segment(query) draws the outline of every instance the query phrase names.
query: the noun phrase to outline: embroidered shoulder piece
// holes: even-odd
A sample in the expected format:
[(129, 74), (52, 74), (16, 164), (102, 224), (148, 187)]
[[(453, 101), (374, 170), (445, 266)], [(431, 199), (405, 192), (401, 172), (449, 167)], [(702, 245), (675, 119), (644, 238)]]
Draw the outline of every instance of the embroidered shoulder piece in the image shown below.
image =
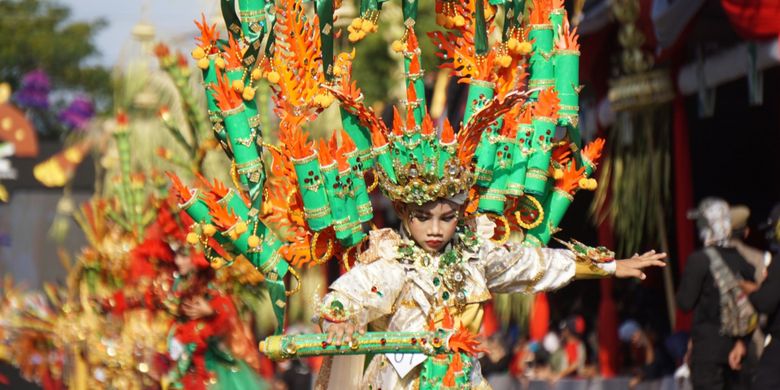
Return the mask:
[(402, 240), (399, 234), (393, 230), (388, 228), (373, 230), (369, 233), (369, 246), (367, 250), (361, 253), (358, 257), (358, 262), (365, 264), (369, 264), (381, 258), (394, 259), (398, 257), (398, 248)]

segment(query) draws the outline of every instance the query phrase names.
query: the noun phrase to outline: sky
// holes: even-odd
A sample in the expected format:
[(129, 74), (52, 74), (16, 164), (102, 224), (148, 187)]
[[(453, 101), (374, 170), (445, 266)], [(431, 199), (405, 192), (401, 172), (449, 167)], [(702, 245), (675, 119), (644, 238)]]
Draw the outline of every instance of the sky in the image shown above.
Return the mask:
[(133, 26), (144, 19), (156, 27), (157, 37), (162, 38), (173, 36), (191, 35), (194, 43), (195, 30), (193, 20), (199, 17), (200, 13), (218, 10), (218, 3), (214, 0), (52, 0), (71, 8), (71, 18), (75, 21), (92, 21), (102, 18), (108, 22), (108, 26), (101, 31), (95, 39), (97, 45), (102, 55), (89, 61), (108, 66), (114, 65), (119, 57), (122, 47), (131, 37), (131, 31)]

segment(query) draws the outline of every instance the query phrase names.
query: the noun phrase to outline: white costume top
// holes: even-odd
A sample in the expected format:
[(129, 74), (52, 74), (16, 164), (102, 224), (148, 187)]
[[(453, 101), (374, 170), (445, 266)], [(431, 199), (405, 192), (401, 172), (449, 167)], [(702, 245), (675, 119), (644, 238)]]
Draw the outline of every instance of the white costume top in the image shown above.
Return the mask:
[[(481, 219), (477, 226), (478, 245), (471, 246), (471, 251), (463, 245), (457, 266), (446, 270), (443, 275), (439, 267), (443, 254), (419, 257), (413, 262), (409, 261), (408, 251), (404, 253), (398, 249), (411, 243), (389, 229), (371, 231), (369, 249), (360, 257), (358, 263), (333, 283), (323, 302), (327, 306), (337, 299), (348, 312), (354, 313), (353, 320), (376, 331), (430, 331), (429, 322), (440, 323), (445, 305), (455, 319), (457, 327), (459, 322), (474, 332), (478, 331), (482, 318), (482, 303), (490, 299), (492, 293), (533, 293), (558, 289), (569, 283), (575, 277), (576, 255), (568, 249), (530, 248), (516, 244), (494, 245), (487, 237), (492, 237), (492, 223)], [(383, 354), (375, 356), (359, 382), (353, 378), (359, 378), (363, 360), (362, 356), (338, 356), (331, 367), (325, 367), (320, 376), (330, 376), (328, 388), (350, 388), (413, 389), (418, 381), (420, 364), (402, 378)], [(472, 378), (475, 385), (482, 379), (480, 375)], [(474, 373), (479, 375), (479, 368), (475, 367)], [(352, 380), (349, 384), (342, 380)]]

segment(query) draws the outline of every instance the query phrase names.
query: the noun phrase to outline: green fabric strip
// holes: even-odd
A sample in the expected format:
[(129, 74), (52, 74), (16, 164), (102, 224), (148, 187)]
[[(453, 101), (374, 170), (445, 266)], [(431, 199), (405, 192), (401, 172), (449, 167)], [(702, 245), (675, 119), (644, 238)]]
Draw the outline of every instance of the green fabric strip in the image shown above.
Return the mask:
[(418, 0), (402, 0), (403, 21), (405, 22), (410, 19), (417, 21), (418, 11)]
[(240, 38), (242, 31), (241, 22), (236, 13), (235, 8), (235, 2), (232, 0), (220, 0), (222, 15), (226, 26), (229, 33), (237, 40)]
[(327, 186), (326, 178), (320, 170), (319, 163), (316, 157), (304, 162), (293, 160), (293, 164), (297, 177), (299, 190), (301, 193), (304, 205), (304, 212), (306, 220), (310, 228), (315, 231), (320, 231), (330, 226), (332, 221), (331, 216), (331, 210), (328, 203)]
[(325, 74), (325, 78), (329, 82), (333, 80), (333, 72), (332, 67), (334, 59), (334, 34), (335, 28), (333, 24), (333, 0), (315, 0), (316, 12), (319, 22), (320, 33), (321, 51), (323, 70)]
[(482, 56), (487, 55), (490, 49), (488, 41), (487, 30), (484, 12), (484, 3), (481, 1), (476, 1), (475, 23), (474, 38), (475, 55)]

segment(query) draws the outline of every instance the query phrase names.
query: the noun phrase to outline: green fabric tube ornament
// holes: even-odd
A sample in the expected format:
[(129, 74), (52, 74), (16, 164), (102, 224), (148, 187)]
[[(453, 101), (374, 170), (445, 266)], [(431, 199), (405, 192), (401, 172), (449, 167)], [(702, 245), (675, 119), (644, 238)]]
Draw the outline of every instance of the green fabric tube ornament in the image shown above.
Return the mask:
[(508, 187), (509, 177), (513, 170), (514, 156), (517, 152), (517, 148), (514, 142), (514, 139), (510, 140), (502, 136), (497, 144), (497, 149), (493, 169), (493, 178), (486, 190), (479, 198), (479, 209), (484, 212), (489, 212), (500, 215), (503, 215)]
[(468, 90), (467, 102), (465, 107), (463, 120), (462, 124), (465, 126), (469, 121), (475, 112), (482, 108), (489, 100), (493, 98), (495, 85), (494, 83), (478, 80), (471, 80)]
[(420, 171), (424, 168), (425, 157), (422, 145), (422, 137), (419, 131), (418, 127), (411, 136), (404, 136), (404, 141), (407, 147), (411, 147), (410, 154), (410, 163), (415, 164)]
[(211, 218), (207, 204), (200, 198), (201, 194), (199, 189), (195, 188), (190, 190), (191, 197), (184, 203), (178, 205), (179, 209), (186, 212), (196, 223), (210, 223)]
[(249, 188), (256, 187), (253, 185), (260, 182), (263, 177), (262, 169), (263, 164), (254, 143), (254, 137), (248, 123), (248, 119), (246, 115), (244, 105), (241, 105), (231, 110), (223, 112), (225, 126), (227, 130), (229, 142), (234, 155), (237, 171), (242, 184)]
[(447, 142), (441, 139), (438, 144), (438, 166), (437, 177), (443, 177), (445, 170), (449, 161), (454, 158), (456, 151), (456, 144), (454, 140)]
[(230, 188), (225, 196), (217, 201), (217, 203), (225, 207), (235, 215), (240, 218), (246, 220), (248, 216), (249, 210), (247, 206), (237, 193), (231, 188)]
[(390, 150), (390, 146), (387, 142), (383, 145), (372, 149), (372, 155), (374, 159), (378, 165), (383, 174), (387, 176), (392, 182), (397, 183), (397, 176), (394, 169)]
[[(500, 124), (491, 126), (483, 132), (475, 153), (476, 160), (475, 171), (477, 178), (477, 184), (486, 188), (492, 179), (492, 173), (497, 145), (496, 144), (496, 136), (497, 132), (496, 128), (500, 128)], [(475, 112), (476, 112), (494, 96), (494, 83), (477, 80), (472, 80), (469, 86), (467, 104), (464, 113), (463, 124), (466, 125)]]
[[(244, 111), (244, 115), (246, 116), (250, 130), (250, 137), (239, 139), (244, 146), (250, 145), (253, 143), (252, 147), (258, 149), (257, 155), (259, 156), (262, 152), (262, 135), (260, 129), (261, 118), (258, 113), (257, 105), (254, 98), (249, 100), (243, 99)], [(262, 201), (262, 188), (266, 179), (265, 175), (265, 171), (262, 165), (262, 159), (259, 160), (261, 167), (250, 172), (252, 175), (259, 176), (259, 180), (253, 180), (248, 189), (250, 196), (254, 205), (259, 208)], [(238, 68), (227, 70), (226, 73), (231, 84), (236, 81), (240, 81), (243, 85), (245, 78), (245, 74), (243, 66)]]
[[(236, 236), (231, 241), (236, 251), (242, 255), (266, 277), (266, 286), (269, 291), (277, 324), (275, 334), (281, 334), (284, 324), (284, 310), (286, 306), (286, 297), (283, 279), (289, 270), (289, 265), (281, 256), (278, 250), (281, 243), (272, 231), (265, 229), (265, 225), (256, 219), (248, 224), (248, 230), (239, 235), (234, 233), (239, 223), (227, 229), (223, 234), (227, 237)], [(266, 233), (259, 248), (249, 246), (249, 237), (258, 231)]]
[(476, 159), (475, 170), (477, 177), (476, 183), (483, 187), (488, 187), (493, 179), (494, 175), (493, 168), (497, 151), (499, 135), (497, 130), (501, 124), (499, 123), (490, 126), (485, 130), (477, 147), (475, 155)]
[[(454, 359), (454, 354), (444, 354), (430, 357), (423, 363), (420, 375), (419, 390), (434, 390), (443, 389), (442, 383)], [(445, 388), (452, 388), (456, 389), (467, 388), (471, 388), (471, 379), (472, 366), (469, 364), (462, 364), (462, 370), (455, 373), (454, 380), (454, 386)], [(462, 362), (469, 362), (471, 357), (461, 352), (459, 357)]]
[(422, 353), (430, 356), (451, 353), (447, 341), (453, 332), (449, 331), (436, 331), (434, 332), (368, 332), (354, 337), (353, 342), (347, 345), (337, 346), (327, 342), (328, 337), (327, 333), (302, 334), (293, 336), (283, 335), (268, 336), (260, 343), (260, 351), (272, 360), (279, 360), (317, 356), (352, 355), (359, 355), (383, 353)]
[(548, 172), (551, 157), (552, 141), (555, 131), (555, 121), (548, 117), (535, 117), (532, 121), (534, 131), (532, 141), (533, 151), (529, 158), (525, 184), (525, 192), (534, 195), (543, 195), (547, 186)]
[(551, 10), (549, 17), (551, 25), (552, 25), (552, 29), (554, 36), (557, 36), (564, 19), (566, 15), (566, 11), (565, 8), (556, 8)]
[(413, 158), (409, 153), (409, 151), (403, 144), (403, 136), (391, 136), (391, 140), (394, 144), (392, 148), (391, 148), (393, 156), (392, 156), (391, 160), (394, 166), (398, 166), (402, 167), (405, 166), (411, 162)]
[(239, 13), (243, 35), (250, 41), (254, 41), (262, 38), (266, 30), (266, 4), (265, 0), (239, 0)]
[(439, 330), (438, 331), (398, 332), (369, 332), (353, 337), (353, 342), (347, 345), (338, 346), (327, 342), (328, 335), (324, 333), (311, 334), (287, 335), (277, 335), (266, 337), (259, 345), (260, 352), (275, 361), (294, 358), (321, 356), (391, 353), (421, 353), (431, 356), (451, 353), (448, 343), (454, 332), (450, 331)]
[(209, 119), (212, 125), (212, 129), (217, 140), (223, 145), (227, 145), (227, 135), (223, 121), (222, 113), (217, 104), (216, 97), (212, 86), (217, 84), (217, 78), (215, 62), (216, 54), (208, 55), (209, 66), (202, 71), (204, 83), (206, 98), (208, 109), (208, 113)]
[[(446, 355), (439, 355), (427, 359), (424, 363), (421, 371), (420, 380), (420, 389), (425, 389), (432, 390), (440, 387), (436, 385), (441, 383), (448, 370), (451, 360), (450, 356)], [(427, 382), (430, 378), (432, 382)]]
[[(248, 223), (247, 230), (241, 234), (237, 234), (236, 230), (242, 219), (241, 220), (223, 232), (224, 237), (229, 237), (239, 255), (244, 255), (251, 263), (267, 277), (269, 273), (274, 272), (278, 274), (274, 276), (280, 279), (285, 275), (289, 266), (286, 262), (278, 253), (278, 249), (282, 244), (273, 232), (257, 219)], [(259, 232), (263, 237), (259, 246), (254, 247), (250, 245), (249, 240), (250, 236), (254, 235)]]
[[(190, 198), (187, 202), (178, 205), (179, 209), (185, 212), (197, 223), (205, 223), (203, 224), (211, 223), (211, 217), (208, 207), (201, 197), (200, 189), (190, 189)], [(228, 238), (223, 236), (221, 232), (216, 232), (212, 237), (229, 252), (233, 250), (232, 244)]]
[(562, 219), (573, 200), (573, 196), (567, 192), (557, 188), (550, 193), (544, 204), (545, 215), (542, 224), (528, 231), (528, 235), (533, 237), (543, 246), (547, 245), (550, 239), (557, 229)]
[[(247, 118), (250, 127), (253, 131), (253, 135), (259, 136), (260, 134), (256, 132), (260, 126), (260, 119), (256, 102), (253, 98), (248, 100), (244, 99), (245, 114)], [(240, 81), (244, 83), (246, 79), (243, 66), (240, 68), (228, 70), (226, 73), (230, 82)]]
[(513, 158), (512, 169), (507, 180), (507, 195), (518, 197), (524, 195), (527, 168), (529, 155), (531, 154), (531, 149), (533, 134), (533, 125), (521, 123), (518, 127), (516, 139), (516, 149)]
[(343, 239), (348, 234), (342, 233), (338, 236), (339, 229), (344, 230), (349, 228), (344, 226), (349, 222), (349, 216), (345, 197), (341, 188), (340, 177), (337, 168), (337, 164), (335, 161), (327, 165), (319, 167), (325, 180), (325, 186), (327, 197), (331, 210), (331, 224), (337, 233), (337, 238)]
[(355, 224), (359, 224), (359, 215), (357, 209), (357, 205), (354, 188), (354, 180), (351, 169), (348, 165), (338, 171), (340, 187), (339, 196), (343, 197), (347, 218), (342, 220), (337, 226), (334, 222), (334, 229), (337, 237), (343, 246), (355, 246), (354, 237)]
[(573, 50), (557, 50), (554, 57), (555, 69), (555, 85), (560, 101), (560, 110), (559, 115), (561, 124), (567, 126), (577, 126), (576, 120), (579, 110), (579, 59), (580, 55), (579, 51)]
[[(580, 53), (578, 49), (574, 48), (570, 49), (557, 49), (554, 57), (556, 80), (556, 88), (560, 99), (559, 124), (566, 127), (570, 140), (575, 144), (574, 157), (579, 167), (582, 165), (582, 160), (578, 152), (582, 145), (581, 135), (579, 129), (579, 65)], [(563, 43), (576, 44), (576, 42), (572, 42), (572, 39), (563, 39)]]
[(422, 168), (424, 174), (430, 174), (434, 175), (438, 172), (438, 168), (436, 156), (439, 154), (438, 147), (438, 141), (435, 136), (435, 134), (422, 134), (421, 139), (421, 147), (424, 158), (424, 162)]
[[(532, 43), (533, 54), (530, 60), (530, 68), (529, 89), (546, 88), (554, 85), (555, 81), (554, 67), (552, 63), (553, 32), (551, 24), (539, 24), (530, 26), (529, 39)], [(532, 100), (538, 96), (538, 90), (531, 94)]]
[(203, 79), (205, 87), (208, 109), (210, 114), (220, 114), (220, 110), (217, 103), (213, 88), (211, 86), (217, 84), (217, 77), (215, 61), (217, 54), (210, 54), (208, 57), (209, 64), (207, 68), (202, 70)]
[(359, 223), (354, 223), (352, 227), (352, 233), (350, 241), (352, 247), (353, 246), (358, 245), (363, 239), (366, 235), (364, 231), (363, 232), (362, 224), (358, 222)]
[(371, 152), (372, 143), (371, 142), (370, 132), (360, 124), (358, 118), (341, 107), (338, 109), (340, 110), (342, 126), (344, 130), (355, 145), (365, 169), (373, 168), (374, 162), (374, 158)]
[(363, 222), (370, 221), (373, 217), (371, 202), (369, 196), (367, 186), (364, 177), (364, 169), (362, 161), (359, 155), (358, 149), (346, 154), (351, 170), (352, 185), (354, 190), (356, 209), (358, 216), (358, 221)]
[(267, 277), (273, 280), (281, 280), (287, 272), (289, 265), (278, 253), (283, 243), (276, 235), (273, 231), (260, 221), (257, 220), (252, 230), (252, 235), (257, 236), (260, 240), (260, 245), (253, 247), (249, 247), (247, 251), (247, 257), (253, 265)]
[(298, 186), (301, 193), (304, 205), (304, 214), (309, 227), (314, 231), (320, 231), (330, 226), (332, 222), (330, 205), (328, 200), (327, 185), (325, 176), (321, 170), (317, 157), (316, 151), (309, 156), (302, 159), (291, 159), (297, 176)]

